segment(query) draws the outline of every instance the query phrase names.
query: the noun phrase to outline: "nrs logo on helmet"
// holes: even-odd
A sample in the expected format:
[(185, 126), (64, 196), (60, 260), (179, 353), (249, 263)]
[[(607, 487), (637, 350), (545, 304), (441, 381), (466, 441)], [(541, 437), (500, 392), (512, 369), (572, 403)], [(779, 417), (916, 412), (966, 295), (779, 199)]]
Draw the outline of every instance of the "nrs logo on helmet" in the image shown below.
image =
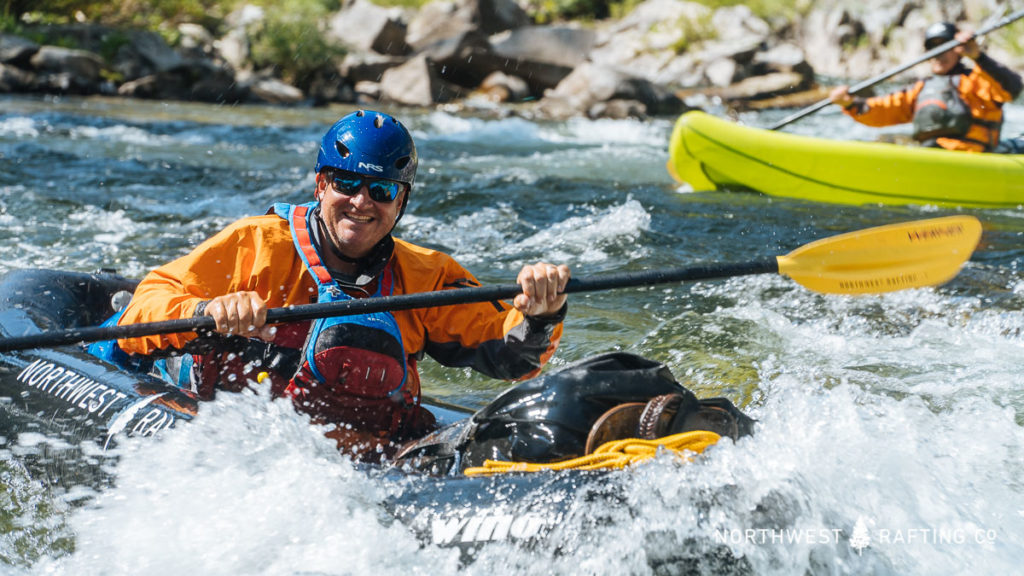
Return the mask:
[(329, 167), (367, 176), (386, 179), (404, 183), (411, 189), (415, 178), (418, 160), (415, 144), (409, 132), (398, 120), (384, 113), (361, 110), (342, 117), (324, 134), (314, 170), (318, 174), (323, 169)]

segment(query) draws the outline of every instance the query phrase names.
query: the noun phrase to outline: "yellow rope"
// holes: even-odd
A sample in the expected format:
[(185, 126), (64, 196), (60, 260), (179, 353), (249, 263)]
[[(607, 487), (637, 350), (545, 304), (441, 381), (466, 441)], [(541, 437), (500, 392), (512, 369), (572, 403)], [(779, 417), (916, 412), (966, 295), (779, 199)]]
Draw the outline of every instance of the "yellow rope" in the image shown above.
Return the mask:
[(716, 443), (720, 439), (719, 435), (709, 431), (690, 431), (652, 440), (646, 440), (633, 438), (613, 441), (603, 444), (592, 453), (588, 455), (550, 464), (540, 464), (486, 460), (482, 466), (468, 468), (463, 472), (468, 476), (515, 472), (534, 472), (546, 470), (586, 470), (623, 468), (632, 464), (645, 461), (655, 456), (660, 448), (664, 448), (687, 460), (692, 458), (683, 452), (702, 453), (707, 447)]

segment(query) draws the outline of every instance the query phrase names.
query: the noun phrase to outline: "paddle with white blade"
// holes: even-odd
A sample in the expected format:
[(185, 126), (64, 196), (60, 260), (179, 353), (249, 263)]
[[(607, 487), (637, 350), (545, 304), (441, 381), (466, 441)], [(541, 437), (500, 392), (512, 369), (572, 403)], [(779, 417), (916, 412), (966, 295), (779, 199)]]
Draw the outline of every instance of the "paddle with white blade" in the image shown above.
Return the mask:
[[(779, 273), (816, 292), (832, 294), (868, 294), (939, 285), (953, 278), (972, 254), (980, 239), (982, 228), (976, 217), (961, 215), (893, 224), (843, 234), (811, 242), (787, 254), (741, 263), (712, 263), (681, 268), (625, 273), (570, 280), (564, 293), (576, 293), (741, 276)], [(310, 320), (318, 318), (445, 306), (510, 299), (523, 291), (517, 283), (293, 306), (268, 310), (267, 324)], [(210, 316), (121, 326), (76, 328), (0, 338), (0, 352), (164, 334), (212, 330), (216, 324)]]

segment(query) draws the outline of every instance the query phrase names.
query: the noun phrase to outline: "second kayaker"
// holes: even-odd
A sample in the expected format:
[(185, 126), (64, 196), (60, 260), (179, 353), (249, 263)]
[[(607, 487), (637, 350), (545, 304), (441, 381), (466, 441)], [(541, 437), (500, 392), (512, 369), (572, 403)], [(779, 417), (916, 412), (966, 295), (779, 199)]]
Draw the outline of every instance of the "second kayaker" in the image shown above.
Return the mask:
[[(924, 46), (927, 51), (955, 39), (961, 44), (930, 59), (932, 75), (915, 83), (909, 88), (882, 96), (864, 98), (851, 95), (848, 86), (839, 86), (830, 93), (830, 100), (843, 108), (844, 113), (861, 123), (875, 128), (913, 122), (913, 137), (924, 146), (960, 151), (1021, 153), (1014, 148), (1016, 140), (1000, 143), (1004, 105), (1017, 97), (1024, 87), (1021, 76), (993, 59), (981, 50), (972, 32), (959, 29), (951, 22), (937, 22), (926, 30)], [(963, 56), (973, 61), (974, 67), (969, 67), (962, 60)]]

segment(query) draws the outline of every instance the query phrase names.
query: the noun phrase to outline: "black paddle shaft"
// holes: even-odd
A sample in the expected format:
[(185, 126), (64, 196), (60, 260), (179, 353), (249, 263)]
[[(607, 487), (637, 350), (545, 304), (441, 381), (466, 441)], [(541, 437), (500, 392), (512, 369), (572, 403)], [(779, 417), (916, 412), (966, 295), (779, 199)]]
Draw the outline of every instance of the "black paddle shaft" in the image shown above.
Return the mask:
[[(267, 310), (267, 324), (302, 321), (320, 318), (434, 307), (509, 299), (521, 293), (523, 289), (517, 284), (509, 284), (458, 289), (292, 306)], [(45, 347), (165, 334), (213, 330), (216, 326), (212, 317), (202, 317), (108, 327), (97, 326), (65, 329), (0, 339), (0, 353)], [(745, 263), (700, 265), (684, 268), (623, 273), (589, 278), (571, 279), (564, 293), (577, 293), (690, 281), (722, 278), (778, 272), (777, 258), (771, 257)]]

